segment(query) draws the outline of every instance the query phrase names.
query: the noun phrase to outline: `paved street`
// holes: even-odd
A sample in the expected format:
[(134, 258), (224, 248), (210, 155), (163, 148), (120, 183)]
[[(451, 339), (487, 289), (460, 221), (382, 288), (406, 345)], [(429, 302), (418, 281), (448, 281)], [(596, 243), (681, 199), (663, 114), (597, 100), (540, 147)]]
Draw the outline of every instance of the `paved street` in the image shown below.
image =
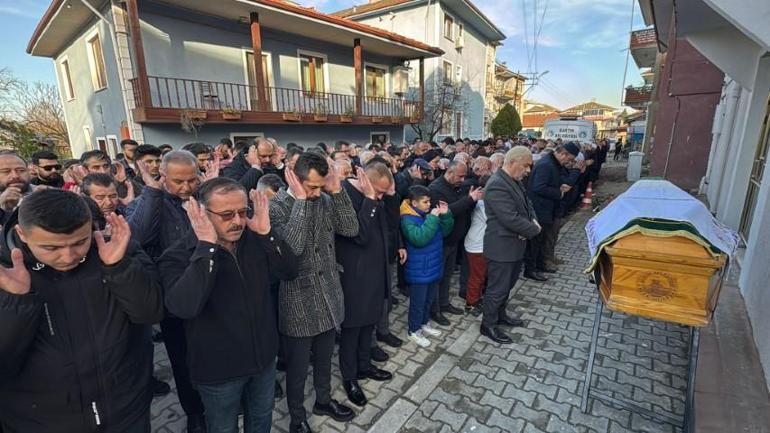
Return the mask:
[[(580, 394), (593, 322), (596, 290), (582, 272), (588, 258), (583, 226), (592, 214), (584, 211), (575, 214), (562, 231), (556, 254), (566, 262), (545, 284), (525, 280), (518, 282), (508, 308), (527, 322), (526, 327), (512, 330), (513, 345), (502, 346), (478, 335), (480, 318), (451, 316), (452, 325), (440, 342), (425, 350), (409, 343), (398, 349), (385, 348), (392, 358), (382, 367), (395, 373), (394, 380), (385, 383), (365, 382), (364, 386), (370, 402), (350, 424), (341, 424), (324, 417), (311, 416), (310, 421), (316, 432), (507, 432), (675, 432), (673, 427), (593, 401), (586, 415), (580, 411)], [(594, 379), (596, 388), (638, 403), (656, 412), (681, 417), (684, 411), (684, 391), (686, 382), (687, 330), (678, 326), (606, 312), (600, 336)], [(184, 432), (185, 419), (174, 393), (155, 401), (152, 410), (153, 432)], [(287, 432), (289, 420), (284, 399), (277, 403), (274, 415), (274, 431)], [(405, 301), (393, 311), (394, 333), (405, 338), (407, 308)], [(162, 378), (171, 380), (170, 372), (162, 345), (157, 345), (157, 368)], [(598, 195), (622, 191), (626, 184), (607, 180), (598, 189)], [(335, 398), (346, 401), (339, 377), (339, 371), (335, 368), (333, 386)], [(623, 166), (610, 166), (604, 173), (607, 179), (620, 177)], [(313, 402), (311, 381), (308, 381), (306, 407), (311, 408)]]

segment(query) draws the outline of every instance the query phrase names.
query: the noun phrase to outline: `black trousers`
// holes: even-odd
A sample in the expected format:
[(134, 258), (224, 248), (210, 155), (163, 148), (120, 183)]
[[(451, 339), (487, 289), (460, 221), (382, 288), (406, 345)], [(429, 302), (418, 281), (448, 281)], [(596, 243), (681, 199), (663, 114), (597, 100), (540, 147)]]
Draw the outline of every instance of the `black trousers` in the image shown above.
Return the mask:
[(313, 354), (313, 383), (316, 395), (316, 403), (324, 405), (329, 403), (331, 399), (331, 361), (335, 340), (335, 329), (330, 330), (312, 337), (298, 337), (282, 336), (286, 367), (286, 392), (291, 424), (296, 426), (307, 420), (304, 405), (305, 394), (304, 390), (307, 377), (311, 350)]
[(339, 364), (343, 380), (356, 380), (358, 372), (368, 370), (371, 366), (371, 348), (374, 325), (366, 325), (368, 326), (358, 327), (342, 328), (339, 346)]
[(459, 283), (460, 283), (458, 296), (464, 299), (466, 298), (468, 281), (470, 276), (470, 266), (468, 261), (466, 252), (464, 246), (464, 240), (458, 247), (458, 254), (460, 262), (460, 278)]
[(528, 241), (525, 256), (525, 267), (527, 271), (535, 271), (540, 268), (544, 268), (544, 255), (549, 231), (552, 230), (552, 224), (542, 224), (541, 232), (536, 236)]
[(482, 325), (489, 327), (493, 327), (497, 325), (498, 319), (506, 314), (506, 309), (511, 289), (515, 286), (522, 268), (522, 261), (510, 262), (499, 262), (488, 259), (487, 276), (487, 287), (484, 295)]
[(446, 307), (450, 305), (449, 293), (450, 285), (456, 262), (458, 245), (444, 245), (443, 253), (444, 265), (444, 272), (437, 291), (436, 297), (432, 306), (431, 311), (435, 313), (439, 312), (441, 307), (442, 308)]
[(187, 350), (186, 334), (184, 329), (183, 320), (173, 317), (165, 317), (160, 323), (161, 330), (163, 334), (163, 339), (172, 369), (178, 397), (181, 405), (185, 413), (189, 418), (192, 415), (202, 415), (204, 412), (204, 408), (198, 392), (192, 386), (190, 379), (186, 356)]

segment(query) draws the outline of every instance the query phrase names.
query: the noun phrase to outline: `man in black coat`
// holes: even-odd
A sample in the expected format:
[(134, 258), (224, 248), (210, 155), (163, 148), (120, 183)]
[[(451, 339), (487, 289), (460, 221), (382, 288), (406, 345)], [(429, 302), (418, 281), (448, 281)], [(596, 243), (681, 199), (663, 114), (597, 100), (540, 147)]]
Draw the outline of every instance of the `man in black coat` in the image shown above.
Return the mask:
[(367, 164), (366, 169), (358, 168), (357, 178), (346, 181), (342, 184), (349, 195), (359, 223), (358, 234), (354, 237), (336, 236), (336, 258), (342, 269), (340, 276), (346, 312), (342, 327), (339, 353), (340, 367), (344, 387), (351, 402), (362, 407), (368, 402), (358, 382), (359, 378), (383, 381), (392, 379), (392, 374), (371, 365), (370, 350), (375, 323), (379, 323), (384, 307), (384, 301), (390, 294), (390, 277), (388, 256), (390, 231), (398, 224), (399, 203), (395, 195), (393, 177), (388, 167), (381, 163)]
[(247, 218), (247, 193), (237, 181), (227, 178), (215, 178), (202, 184), (198, 191), (199, 203), (192, 197), (186, 210), (193, 228), (187, 237), (165, 252), (158, 262), (158, 268), (163, 278), (166, 306), (171, 313), (184, 320), (188, 344), (188, 361), (191, 379), (200, 393), (204, 405), (208, 430), (213, 432), (237, 429), (239, 412), (243, 404), (245, 431), (269, 433), (272, 423), (273, 397), (279, 340), (276, 315), (270, 289), (270, 277), (286, 280), (296, 278), (298, 269), (296, 257), (289, 246), (271, 230), (267, 195), (262, 192), (252, 191), (253, 217)]
[(429, 187), (431, 194), (432, 205), (436, 206), (441, 201), (446, 202), (454, 217), (454, 227), (450, 235), (444, 239), (443, 257), (444, 261), (444, 273), (437, 292), (437, 297), (432, 307), (431, 316), (434, 321), (440, 325), (445, 326), (449, 325), (449, 321), (444, 317), (442, 313), (455, 314), (462, 314), (463, 310), (451, 305), (449, 297), (449, 288), (456, 261), (459, 244), (468, 230), (470, 215), (478, 200), (483, 197), (483, 189), (471, 187), (469, 191), (462, 189), (468, 168), (464, 162), (452, 161), (449, 165), (445, 174), (432, 182)]
[[(579, 153), (579, 148), (574, 143), (570, 142), (560, 146), (552, 153), (544, 155), (536, 164), (529, 178), (527, 191), (529, 197), (532, 201), (539, 223), (543, 228), (542, 232), (528, 243), (527, 260), (524, 277), (543, 282), (546, 278), (537, 272), (542, 271), (549, 273), (556, 273), (556, 268), (546, 266), (546, 262), (553, 263), (555, 242), (552, 244), (547, 241), (547, 236), (551, 236), (554, 229), (559, 230), (555, 225), (560, 209), (561, 198), (573, 187), (562, 182), (563, 166), (574, 160)], [(550, 250), (545, 250), (547, 245)]]
[(100, 231), (94, 232), (91, 211), (84, 199), (68, 191), (50, 189), (30, 194), (4, 227), (0, 245), (0, 412), (0, 425), (5, 432), (91, 432), (150, 433), (150, 420), (152, 353), (149, 325), (160, 320), (163, 313), (162, 295), (152, 262), (131, 238), (130, 228), (123, 218), (113, 214), (106, 217), (111, 227), (111, 237), (107, 241)]
[(485, 187), (486, 191), (484, 200), (487, 223), (484, 236), (484, 255), (488, 261), (487, 276), (487, 287), (484, 296), (481, 334), (499, 343), (511, 343), (512, 339), (497, 327), (503, 325), (514, 327), (524, 325), (520, 319), (509, 317), (506, 308), (510, 292), (518, 280), (527, 241), (537, 235), (541, 229), (536, 219), (535, 211), (527, 196), (522, 180), (530, 170), (532, 159), (529, 149), (524, 146), (515, 146), (506, 153), (504, 165), (492, 175)]
[[(180, 239), (184, 238), (190, 229), (190, 223), (182, 204), (195, 194), (200, 184), (200, 174), (197, 160), (193, 154), (184, 150), (174, 150), (164, 155), (160, 168), (161, 178), (155, 179), (147, 165), (138, 160), (137, 164), (145, 184), (140, 195), (125, 208), (125, 214), (132, 231), (132, 236), (155, 261), (170, 247)], [(180, 403), (187, 417), (187, 427), (190, 432), (205, 432), (204, 409), (199, 394), (191, 385), (186, 357), (187, 343), (182, 320), (167, 314), (160, 323), (163, 336), (163, 341), (168, 353)]]
[(285, 181), (284, 168), (279, 169), (273, 163), (275, 152), (275, 146), (268, 139), (260, 137), (255, 140), (253, 144), (243, 149), (239, 152), (228, 166), (223, 169), (221, 175), (239, 181), (247, 190), (256, 189), (259, 178), (265, 174), (277, 174), (281, 179)]

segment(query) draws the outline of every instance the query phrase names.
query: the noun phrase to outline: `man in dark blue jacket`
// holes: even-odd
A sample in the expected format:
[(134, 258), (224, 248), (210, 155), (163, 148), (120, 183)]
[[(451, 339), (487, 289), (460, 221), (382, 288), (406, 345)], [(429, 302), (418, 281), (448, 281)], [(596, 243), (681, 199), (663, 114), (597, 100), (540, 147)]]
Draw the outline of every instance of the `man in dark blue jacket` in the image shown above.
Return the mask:
[[(137, 162), (145, 185), (140, 195), (124, 211), (132, 231), (132, 236), (155, 261), (177, 241), (185, 237), (190, 229), (190, 222), (182, 205), (197, 191), (201, 180), (197, 160), (192, 153), (182, 150), (174, 150), (164, 156), (160, 169), (161, 177), (157, 180), (151, 176), (148, 167), (141, 162)], [(167, 314), (161, 322), (161, 329), (176, 383), (179, 400), (187, 416), (188, 431), (195, 432), (205, 431), (205, 425), (203, 416), (204, 408), (197, 391), (191, 385), (186, 358), (187, 344), (182, 320)]]
[(560, 209), (562, 196), (572, 188), (568, 185), (562, 183), (562, 176), (563, 166), (573, 160), (579, 153), (579, 147), (570, 141), (569, 143), (558, 147), (552, 154), (547, 154), (538, 161), (529, 177), (528, 188), (528, 195), (533, 204), (537, 217), (538, 222), (542, 228), (541, 233), (528, 241), (524, 277), (543, 282), (547, 279), (537, 272), (542, 271), (549, 273), (556, 273), (556, 268), (546, 266), (544, 258), (553, 257), (553, 251), (545, 251), (547, 233), (554, 231), (554, 224)]

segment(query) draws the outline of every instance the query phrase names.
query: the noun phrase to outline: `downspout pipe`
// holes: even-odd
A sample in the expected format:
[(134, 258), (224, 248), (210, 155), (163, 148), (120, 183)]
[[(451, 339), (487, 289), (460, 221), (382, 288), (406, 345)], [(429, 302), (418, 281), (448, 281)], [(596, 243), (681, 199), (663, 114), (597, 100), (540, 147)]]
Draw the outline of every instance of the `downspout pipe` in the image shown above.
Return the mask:
[[(114, 56), (117, 68), (118, 77), (120, 82), (121, 99), (126, 113), (126, 119), (131, 132), (133, 129), (133, 115), (129, 107), (126, 97), (125, 81), (119, 57), (119, 50), (117, 40), (115, 27), (112, 21), (109, 20), (102, 14), (87, 0), (80, 0), (90, 11), (106, 24), (109, 31), (111, 41), (113, 46)], [(110, 0), (110, 5), (113, 5)]]

